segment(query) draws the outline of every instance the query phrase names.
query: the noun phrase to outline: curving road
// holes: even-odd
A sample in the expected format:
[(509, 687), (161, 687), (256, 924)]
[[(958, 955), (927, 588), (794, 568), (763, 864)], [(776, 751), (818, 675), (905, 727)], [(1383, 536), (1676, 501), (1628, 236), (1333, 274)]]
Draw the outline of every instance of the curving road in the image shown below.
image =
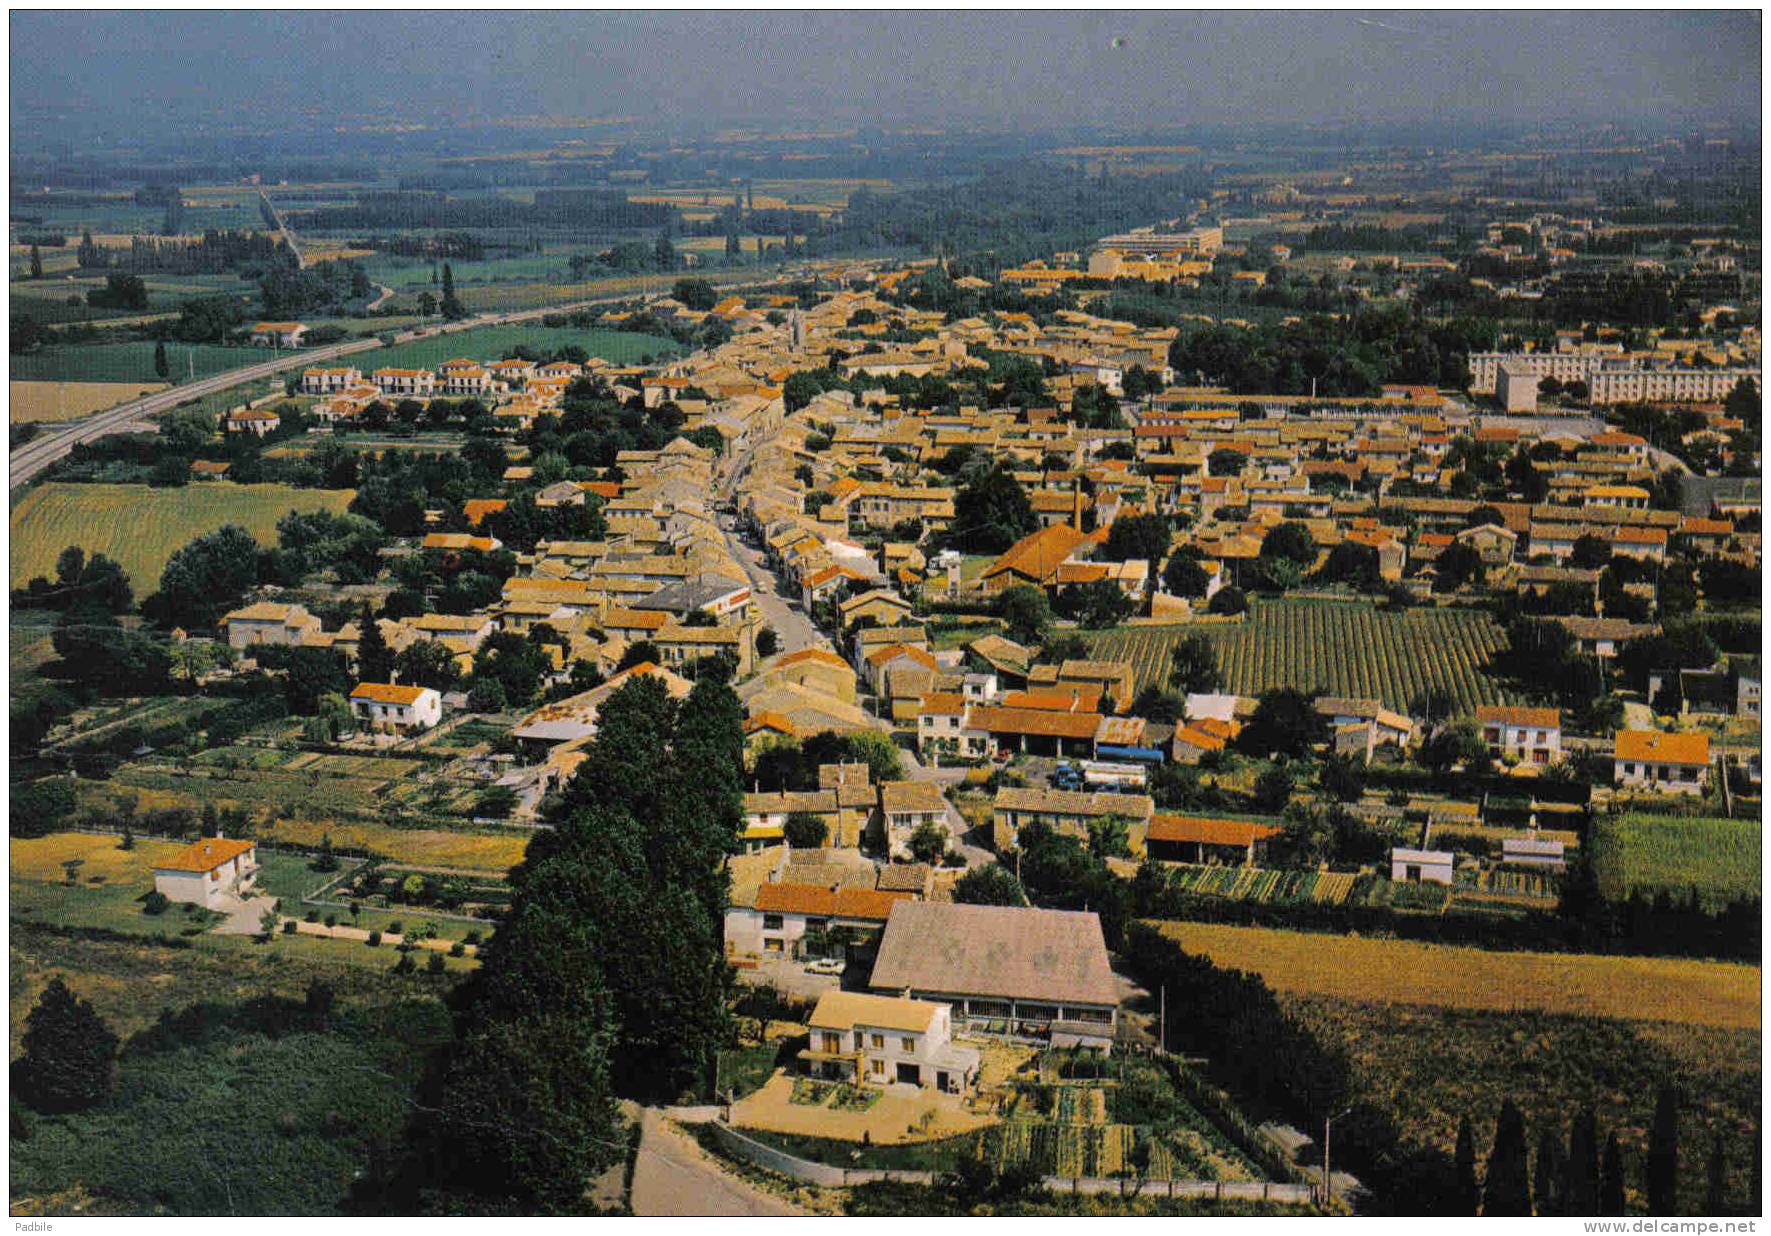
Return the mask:
[(699, 1144), (653, 1108), (642, 1113), (642, 1137), (632, 1179), (631, 1206), (636, 1216), (720, 1217), (737, 1216), (790, 1216), (804, 1213), (785, 1200), (765, 1192), (745, 1180), (728, 1173)]

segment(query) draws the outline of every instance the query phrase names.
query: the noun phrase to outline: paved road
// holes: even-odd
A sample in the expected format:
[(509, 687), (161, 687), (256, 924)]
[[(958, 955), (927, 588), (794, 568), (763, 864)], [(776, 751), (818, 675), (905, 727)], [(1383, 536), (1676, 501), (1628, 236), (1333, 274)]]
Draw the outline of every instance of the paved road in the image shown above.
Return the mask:
[(722, 534), (732, 555), (747, 575), (757, 604), (766, 622), (778, 635), (781, 652), (795, 652), (811, 646), (833, 652), (830, 641), (795, 604), (790, 602), (776, 591), (776, 577), (763, 561), (760, 553), (735, 533), (722, 525)]
[(693, 1140), (654, 1109), (646, 1109), (641, 1117), (642, 1135), (632, 1182), (631, 1201), (635, 1215), (644, 1217), (667, 1216), (791, 1216), (803, 1213), (785, 1201), (723, 1171), (717, 1162)]
[[(987, 840), (982, 829), (973, 829), (949, 799), (946, 803), (946, 820), (951, 846), (963, 856), (968, 869), (988, 865), (995, 861), (995, 854), (984, 845)], [(905, 776), (910, 780), (934, 783), (941, 786), (944, 794), (963, 779), (967, 770), (961, 767), (946, 767), (934, 768), (923, 765), (911, 750), (900, 753)]]

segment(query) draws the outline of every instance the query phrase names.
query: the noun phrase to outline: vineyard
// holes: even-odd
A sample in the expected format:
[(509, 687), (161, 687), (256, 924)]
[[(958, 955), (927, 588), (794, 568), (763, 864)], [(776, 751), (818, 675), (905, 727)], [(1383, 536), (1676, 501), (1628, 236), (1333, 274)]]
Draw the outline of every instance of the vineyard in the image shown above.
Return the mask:
[(1346, 903), (1354, 889), (1356, 877), (1353, 873), (1279, 870), (1247, 866), (1188, 866), (1175, 868), (1170, 875), (1170, 885), (1183, 892), (1264, 903), (1284, 904), (1307, 903), (1339, 905)]
[(1119, 628), (1091, 636), (1094, 657), (1132, 664), (1138, 689), (1166, 683), (1173, 646), (1195, 633), (1212, 641), (1227, 691), (1249, 696), (1279, 685), (1322, 691), (1334, 695), (1376, 699), (1399, 711), (1428, 690), (1446, 692), (1460, 711), (1508, 699), (1485, 668), (1505, 646), (1505, 634), (1489, 615), (1474, 610), (1426, 608), (1386, 613), (1365, 602), (1309, 601), (1256, 601), (1244, 622)]
[(1761, 875), (1761, 825), (1758, 820), (1630, 814), (1618, 816), (1600, 815), (1594, 822), (1593, 864), (1602, 896), (1618, 900), (1637, 892), (1650, 896), (1663, 891), (1682, 898), (1695, 892), (1706, 905), (1716, 910), (1734, 898), (1758, 894)]

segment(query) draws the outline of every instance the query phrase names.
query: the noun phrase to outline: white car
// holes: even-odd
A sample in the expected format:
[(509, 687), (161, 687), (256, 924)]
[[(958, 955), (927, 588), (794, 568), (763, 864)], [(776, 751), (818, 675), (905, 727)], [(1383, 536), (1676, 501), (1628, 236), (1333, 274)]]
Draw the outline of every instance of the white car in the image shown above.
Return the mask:
[(808, 963), (805, 967), (806, 972), (811, 974), (840, 976), (846, 970), (846, 962), (835, 958), (821, 958)]

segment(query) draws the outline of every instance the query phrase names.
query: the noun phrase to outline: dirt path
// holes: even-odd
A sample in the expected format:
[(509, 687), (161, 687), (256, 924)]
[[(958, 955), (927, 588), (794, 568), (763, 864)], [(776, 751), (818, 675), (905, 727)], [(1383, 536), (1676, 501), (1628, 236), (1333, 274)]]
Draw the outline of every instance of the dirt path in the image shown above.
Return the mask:
[(692, 1139), (654, 1109), (647, 1109), (642, 1116), (642, 1137), (632, 1182), (631, 1199), (634, 1213), (639, 1216), (785, 1216), (803, 1213), (792, 1205), (724, 1172), (715, 1160)]

